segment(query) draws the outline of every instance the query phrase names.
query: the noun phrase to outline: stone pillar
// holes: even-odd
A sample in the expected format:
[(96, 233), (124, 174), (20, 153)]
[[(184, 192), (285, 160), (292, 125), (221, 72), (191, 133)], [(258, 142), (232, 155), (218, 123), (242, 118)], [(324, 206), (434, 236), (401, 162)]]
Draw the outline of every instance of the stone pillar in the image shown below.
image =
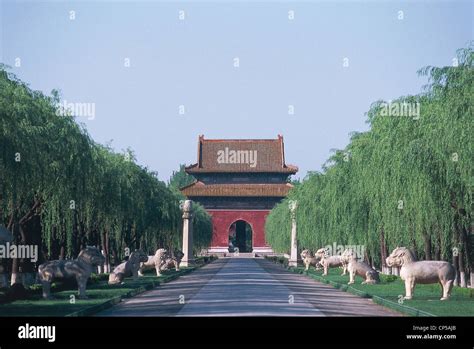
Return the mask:
[(292, 225), (291, 232), (291, 246), (289, 263), (288, 265), (292, 267), (296, 267), (297, 265), (297, 261), (298, 257), (297, 252), (298, 251), (297, 244), (297, 234), (296, 217), (297, 201), (295, 200), (290, 200), (289, 202), (289, 206)]
[(185, 200), (182, 205), (183, 217), (182, 215), (183, 221), (183, 243), (182, 245), (184, 256), (180, 264), (180, 265), (185, 267), (193, 265), (194, 261), (193, 250), (193, 228), (192, 221), (193, 223), (192, 200)]

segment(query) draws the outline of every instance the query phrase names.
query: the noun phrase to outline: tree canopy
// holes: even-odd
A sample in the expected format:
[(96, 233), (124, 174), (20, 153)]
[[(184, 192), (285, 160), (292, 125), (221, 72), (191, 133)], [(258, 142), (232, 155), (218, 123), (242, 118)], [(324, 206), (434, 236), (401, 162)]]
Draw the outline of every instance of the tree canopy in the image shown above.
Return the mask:
[[(473, 195), (472, 167), (474, 156), (472, 137), (474, 133), (473, 112), (474, 91), (473, 44), (457, 52), (458, 65), (445, 67), (427, 67), (420, 70), (418, 74), (428, 77), (429, 82), (420, 94), (413, 96), (403, 96), (392, 102), (376, 101), (366, 115), (370, 128), (367, 132), (353, 133), (346, 149), (336, 150), (324, 166), (323, 171), (309, 174), (301, 184), (297, 184), (288, 197), (271, 211), (266, 224), (266, 236), (273, 249), (282, 252), (288, 252), (290, 244), (290, 218), (288, 206), (288, 200), (298, 200), (297, 221), (299, 246), (314, 249), (333, 243), (365, 245), (368, 258), (377, 265), (383, 265), (387, 253), (397, 246), (411, 247), (421, 259), (452, 259), (454, 249), (459, 252), (459, 260), (454, 261), (461, 271), (467, 266), (473, 271), (474, 252), (472, 230)], [(419, 113), (402, 115), (403, 108), (409, 106), (418, 108)], [(386, 105), (393, 109), (387, 113)]]
[[(17, 243), (41, 245), (42, 254), (39, 262), (49, 259), (76, 257), (80, 249), (87, 245), (101, 246), (108, 257), (113, 256), (116, 263), (124, 257), (124, 250), (140, 248), (152, 254), (157, 247), (180, 247), (181, 240), (182, 215), (180, 207), (181, 194), (174, 188), (159, 180), (156, 173), (136, 163), (133, 152), (129, 149), (121, 153), (114, 152), (110, 147), (98, 144), (92, 140), (85, 128), (76, 122), (74, 116), (58, 111), (59, 94), (53, 91), (51, 96), (32, 90), (2, 66), (0, 72), (0, 224), (4, 224), (12, 232)], [(195, 214), (195, 240), (198, 248), (210, 241), (210, 218), (202, 208), (198, 208)], [(20, 266), (25, 270), (35, 268), (26, 261)], [(13, 269), (18, 269), (17, 261), (13, 261)]]

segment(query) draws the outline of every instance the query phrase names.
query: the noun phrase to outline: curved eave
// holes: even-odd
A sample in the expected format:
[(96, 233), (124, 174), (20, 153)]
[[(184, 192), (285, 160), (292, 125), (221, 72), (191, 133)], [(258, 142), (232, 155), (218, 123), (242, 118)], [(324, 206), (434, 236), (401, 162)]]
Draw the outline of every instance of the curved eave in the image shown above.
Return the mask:
[(181, 192), (188, 197), (285, 197), (293, 186), (289, 183), (277, 184), (217, 184), (207, 185), (199, 181), (181, 189)]

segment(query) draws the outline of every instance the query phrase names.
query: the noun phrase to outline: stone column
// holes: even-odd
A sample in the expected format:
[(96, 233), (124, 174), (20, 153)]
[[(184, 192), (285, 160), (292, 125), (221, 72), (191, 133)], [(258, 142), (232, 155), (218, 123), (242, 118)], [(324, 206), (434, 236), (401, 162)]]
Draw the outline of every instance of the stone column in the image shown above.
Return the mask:
[(297, 261), (298, 257), (297, 252), (297, 234), (296, 217), (297, 201), (295, 200), (290, 200), (289, 202), (289, 206), (292, 225), (291, 232), (291, 248), (290, 253), (289, 266), (294, 267), (298, 266), (297, 265)]
[(192, 221), (193, 223), (192, 200), (185, 200), (182, 205), (183, 217), (182, 215), (183, 221), (183, 243), (182, 245), (184, 256), (180, 264), (180, 265), (185, 267), (193, 265), (194, 261), (193, 250), (193, 228)]

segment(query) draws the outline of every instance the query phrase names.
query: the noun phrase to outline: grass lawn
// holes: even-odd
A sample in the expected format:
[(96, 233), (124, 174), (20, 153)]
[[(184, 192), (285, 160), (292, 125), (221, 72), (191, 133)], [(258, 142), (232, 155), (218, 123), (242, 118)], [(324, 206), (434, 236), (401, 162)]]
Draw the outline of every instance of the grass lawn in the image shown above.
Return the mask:
[[(474, 316), (474, 289), (453, 287), (451, 298), (446, 301), (440, 301), (441, 295), (441, 288), (439, 284), (419, 284), (415, 287), (413, 300), (404, 300), (402, 305), (420, 310), (438, 316)], [(405, 295), (405, 290), (404, 283), (399, 277), (380, 275), (382, 283), (374, 285), (362, 285), (363, 278), (356, 276), (355, 283), (351, 287), (366, 294), (367, 297), (377, 296), (397, 304), (399, 299), (399, 295)], [(338, 268), (329, 269), (329, 275), (322, 277), (322, 271), (316, 271), (311, 267), (308, 276), (312, 276), (343, 285), (342, 287), (343, 291), (349, 280), (349, 275), (341, 276), (342, 269)], [(304, 269), (302, 266), (297, 268), (290, 268), (296, 272), (303, 273)], [(392, 306), (388, 305), (389, 307), (400, 311), (395, 304)], [(333, 285), (337, 287), (340, 285)]]
[[(170, 281), (197, 268), (191, 267), (189, 268), (183, 268), (178, 272), (173, 270), (165, 272), (161, 277), (157, 277), (154, 270), (147, 271), (144, 276), (135, 281), (130, 278), (126, 278), (124, 285), (108, 285), (106, 281), (99, 281), (87, 286), (86, 293), (89, 299), (83, 300), (77, 298), (77, 289), (52, 292), (55, 299), (51, 300), (46, 300), (42, 299), (40, 294), (33, 294), (29, 300), (20, 300), (0, 305), (0, 317), (15, 316), (56, 316), (61, 317), (69, 315), (75, 312), (85, 311), (88, 313), (79, 315), (90, 315), (107, 307), (105, 304), (110, 301), (118, 302), (119, 298), (127, 298), (147, 289), (151, 289), (157, 286), (161, 283)], [(71, 295), (76, 296), (74, 304), (70, 303)]]

